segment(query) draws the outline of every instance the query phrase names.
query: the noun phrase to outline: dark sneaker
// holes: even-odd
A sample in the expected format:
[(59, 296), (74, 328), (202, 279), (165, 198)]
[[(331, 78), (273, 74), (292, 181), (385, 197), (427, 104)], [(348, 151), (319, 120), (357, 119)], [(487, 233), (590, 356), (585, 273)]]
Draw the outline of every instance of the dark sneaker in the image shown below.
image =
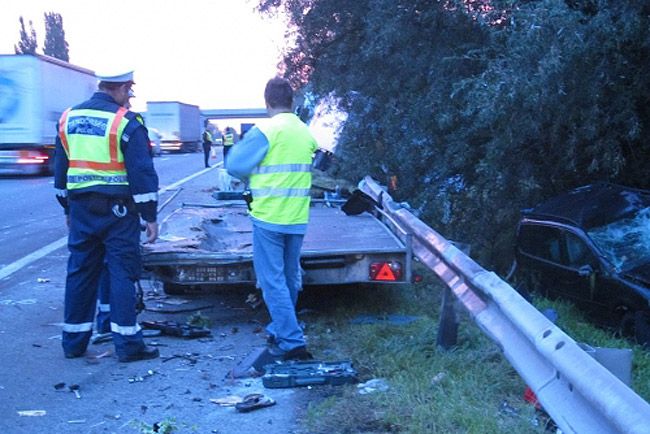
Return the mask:
[(80, 353), (72, 352), (65, 352), (64, 354), (65, 358), (69, 359), (78, 358), (84, 356), (85, 352), (85, 351)]
[(155, 359), (155, 358), (159, 357), (159, 350), (145, 345), (143, 349), (137, 353), (130, 355), (123, 355), (118, 357), (120, 362), (133, 362), (143, 360)]
[(308, 352), (305, 346), (301, 346), (293, 349), (289, 351), (283, 355), (283, 360), (313, 360), (313, 355), (309, 352)]

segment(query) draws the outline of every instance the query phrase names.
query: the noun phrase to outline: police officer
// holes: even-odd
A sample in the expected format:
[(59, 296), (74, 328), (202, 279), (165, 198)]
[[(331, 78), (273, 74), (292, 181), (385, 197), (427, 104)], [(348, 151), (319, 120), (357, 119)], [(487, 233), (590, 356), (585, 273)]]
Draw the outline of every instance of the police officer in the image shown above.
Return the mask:
[(65, 357), (74, 358), (84, 355), (91, 337), (98, 284), (104, 261), (108, 274), (110, 297), (110, 326), (118, 359), (123, 363), (159, 357), (158, 349), (147, 347), (144, 343), (141, 329), (136, 320), (136, 301), (135, 282), (140, 278), (140, 217), (146, 221), (146, 242), (154, 242), (158, 235), (157, 214), (158, 178), (153, 165), (147, 131), (139, 116), (124, 107), (132, 95), (133, 71), (116, 74), (98, 74), (98, 91), (88, 100), (64, 112), (59, 121), (55, 158), (55, 186), (57, 198), (66, 211), (69, 228), (68, 248), (70, 252), (66, 283), (62, 344)]
[(204, 130), (202, 134), (202, 140), (204, 155), (204, 164), (206, 168), (210, 167), (209, 163), (210, 153), (213, 141), (213, 138), (209, 128), (209, 120), (206, 119), (204, 122)]
[[(98, 292), (99, 290), (98, 298), (96, 320), (96, 327), (95, 331), (100, 335), (107, 335), (111, 333), (110, 318), (110, 274), (109, 274), (105, 259), (103, 268), (100, 277)], [(130, 91), (126, 102), (123, 106), (127, 109), (131, 109), (130, 98), (135, 97), (134, 91)], [(144, 120), (141, 115), (136, 114), (137, 120), (144, 124)]]

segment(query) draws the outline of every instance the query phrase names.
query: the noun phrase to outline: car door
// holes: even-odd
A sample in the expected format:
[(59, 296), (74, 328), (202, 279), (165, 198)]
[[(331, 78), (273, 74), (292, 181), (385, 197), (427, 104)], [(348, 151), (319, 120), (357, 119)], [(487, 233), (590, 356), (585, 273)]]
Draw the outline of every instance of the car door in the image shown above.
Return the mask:
[(578, 305), (590, 311), (598, 310), (597, 295), (598, 284), (602, 277), (600, 262), (598, 260), (585, 236), (576, 231), (565, 228), (560, 230), (561, 234), (563, 254), (561, 264), (558, 265), (556, 282), (559, 295), (573, 301)]
[(555, 279), (557, 278), (557, 270), (562, 261), (562, 235), (559, 229), (548, 225), (533, 223), (526, 223), (519, 226), (517, 256), (518, 265), (530, 279), (527, 284), (531, 286), (528, 290), (536, 290), (547, 296), (557, 295)]
[(559, 297), (569, 300), (585, 308), (591, 308), (594, 298), (595, 281), (599, 267), (598, 262), (584, 238), (573, 231), (566, 225), (549, 223), (531, 222), (520, 226), (518, 240), (518, 253), (520, 265), (528, 269), (539, 285), (538, 291), (552, 298)]

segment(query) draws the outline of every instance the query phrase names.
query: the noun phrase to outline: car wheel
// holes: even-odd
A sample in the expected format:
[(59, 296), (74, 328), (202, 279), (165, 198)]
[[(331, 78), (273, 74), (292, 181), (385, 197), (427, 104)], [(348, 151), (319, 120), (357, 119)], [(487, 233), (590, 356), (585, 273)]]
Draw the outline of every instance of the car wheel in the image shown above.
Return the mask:
[(635, 324), (634, 313), (630, 311), (625, 307), (622, 307), (615, 310), (617, 312), (616, 316), (619, 318), (618, 325), (617, 335), (624, 338), (626, 337), (628, 338), (634, 336)]

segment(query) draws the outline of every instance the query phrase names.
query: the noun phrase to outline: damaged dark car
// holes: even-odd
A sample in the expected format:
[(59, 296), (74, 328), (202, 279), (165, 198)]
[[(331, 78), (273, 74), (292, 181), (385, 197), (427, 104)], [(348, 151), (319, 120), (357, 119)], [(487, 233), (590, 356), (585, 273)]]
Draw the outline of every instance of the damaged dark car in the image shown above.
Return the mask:
[(525, 295), (530, 291), (536, 291), (547, 297), (569, 300), (601, 324), (614, 327), (624, 335), (634, 337), (639, 344), (650, 346), (650, 191), (630, 188), (608, 183), (597, 183), (573, 190), (551, 199), (531, 209), (524, 210), (517, 229), (516, 262), (516, 287)]

